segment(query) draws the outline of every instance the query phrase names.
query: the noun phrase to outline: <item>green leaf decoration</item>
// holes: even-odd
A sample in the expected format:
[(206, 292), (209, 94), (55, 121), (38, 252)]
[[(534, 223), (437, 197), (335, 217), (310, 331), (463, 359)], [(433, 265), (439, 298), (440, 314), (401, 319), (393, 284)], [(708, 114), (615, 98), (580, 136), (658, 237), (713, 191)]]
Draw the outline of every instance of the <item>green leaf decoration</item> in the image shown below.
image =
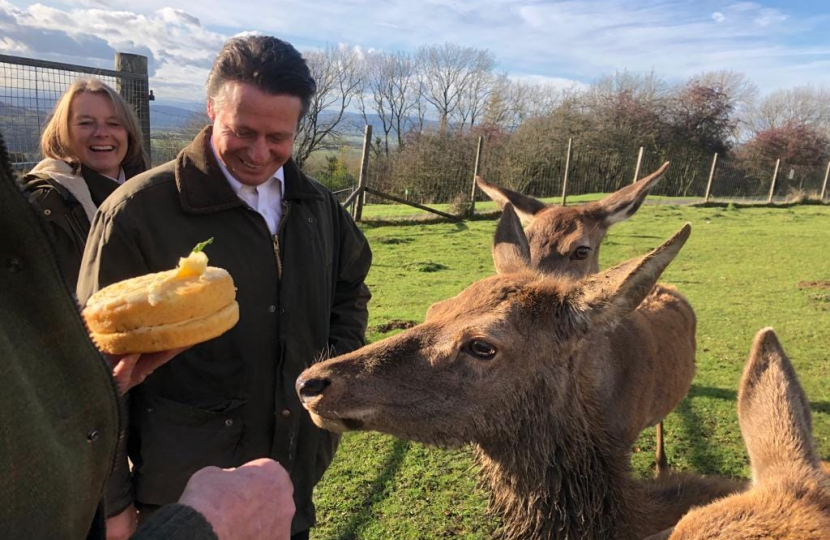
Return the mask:
[(197, 244), (192, 250), (193, 254), (194, 253), (202, 252), (205, 248), (205, 247), (213, 242), (214, 238), (212, 237), (207, 240)]

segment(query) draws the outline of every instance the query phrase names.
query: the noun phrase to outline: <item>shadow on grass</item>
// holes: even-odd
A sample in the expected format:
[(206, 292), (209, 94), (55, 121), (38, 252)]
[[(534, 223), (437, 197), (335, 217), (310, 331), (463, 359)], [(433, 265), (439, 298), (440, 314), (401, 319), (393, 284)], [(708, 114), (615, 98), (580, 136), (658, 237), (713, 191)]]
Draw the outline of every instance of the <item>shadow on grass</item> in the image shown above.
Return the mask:
[(356, 512), (337, 534), (335, 540), (355, 540), (363, 528), (374, 519), (373, 506), (384, 499), (389, 486), (396, 476), (410, 447), (410, 442), (396, 439), (377, 477), (366, 489), (364, 498), (355, 510)]
[[(689, 393), (690, 396), (694, 397), (698, 396), (703, 397), (708, 397), (736, 402), (737, 400), (737, 391), (713, 387), (695, 385), (693, 384)], [(830, 414), (830, 402), (824, 401), (809, 401), (811, 411), (816, 413)]]
[(691, 400), (687, 398), (682, 401), (675, 410), (680, 419), (680, 427), (689, 443), (688, 459), (694, 470), (706, 474), (716, 474), (725, 469), (725, 463), (719, 447), (709, 444), (708, 431), (700, 416), (693, 411)]

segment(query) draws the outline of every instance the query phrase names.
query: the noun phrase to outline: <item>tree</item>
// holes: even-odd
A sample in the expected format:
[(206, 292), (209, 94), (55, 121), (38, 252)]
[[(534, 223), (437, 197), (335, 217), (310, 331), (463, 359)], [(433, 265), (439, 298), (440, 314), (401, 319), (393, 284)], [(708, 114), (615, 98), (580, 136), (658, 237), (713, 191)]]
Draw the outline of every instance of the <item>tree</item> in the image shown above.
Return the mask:
[(448, 43), (441, 45), (424, 46), (420, 48), (417, 54), (421, 92), (422, 96), (437, 112), (441, 130), (445, 132), (463, 99), (476, 100), (472, 95), (479, 92), (482, 79), (490, 74), (495, 64), (495, 57), (488, 51)]
[(692, 78), (685, 86), (681, 87), (672, 101), (671, 120), (675, 140), (673, 145), (682, 147), (691, 145), (696, 150), (723, 154), (731, 148), (733, 137), (736, 133), (737, 121), (732, 115), (734, 108), (733, 102), (725, 91), (718, 86), (705, 84)]
[(771, 128), (761, 132), (745, 145), (747, 151), (768, 164), (774, 163), (777, 158), (789, 165), (797, 165), (813, 167), (823, 165), (830, 156), (830, 139), (827, 134), (816, 128), (799, 122), (791, 121), (781, 127)]
[(375, 113), (381, 121), (382, 135), (380, 139), (385, 154), (389, 154), (389, 145), (390, 133), (396, 137), (398, 147), (402, 147), (404, 142), (403, 136), (413, 122), (410, 116), (416, 106), (418, 82), (415, 77), (415, 64), (412, 58), (404, 53), (392, 53), (378, 52), (369, 54), (365, 60), (365, 89), (359, 96), (358, 105), (366, 123), (370, 123), (368, 117), (370, 111)]
[(354, 50), (343, 46), (337, 47), (330, 46), (322, 51), (309, 52), (304, 55), (317, 85), (317, 91), (313, 97), (307, 114), (300, 122), (294, 148), (294, 159), (301, 168), (312, 151), (319, 149), (336, 147), (335, 138), (346, 111), (355, 95), (361, 90), (363, 78), (362, 67), (359, 54)]
[(770, 129), (779, 128), (792, 123), (812, 126), (826, 133), (830, 133), (830, 88), (806, 86), (772, 92), (749, 112), (748, 123), (753, 133), (758, 134)]

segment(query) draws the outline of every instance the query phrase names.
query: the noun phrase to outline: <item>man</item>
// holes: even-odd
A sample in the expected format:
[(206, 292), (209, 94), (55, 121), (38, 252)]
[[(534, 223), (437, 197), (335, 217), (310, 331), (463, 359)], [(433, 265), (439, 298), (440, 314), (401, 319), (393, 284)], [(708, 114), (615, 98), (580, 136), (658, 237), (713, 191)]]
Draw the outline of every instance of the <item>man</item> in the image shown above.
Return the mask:
[[(112, 465), (121, 420), (117, 394), (133, 386), (160, 365), (172, 359), (172, 352), (104, 359), (94, 347), (79, 314), (78, 306), (60, 275), (58, 258), (47, 236), (50, 231), (14, 185), (4, 142), (0, 133), (0, 279), (0, 462), (0, 539), (104, 539), (102, 500), (105, 482)], [(260, 459), (233, 470), (206, 468), (194, 474), (178, 503), (158, 511), (136, 534), (134, 539), (201, 540), (250, 540), (260, 531), (269, 531), (268, 538), (288, 539), (293, 510), (292, 489), (287, 472), (272, 460)]]
[(196, 244), (213, 236), (215, 242), (206, 249), (211, 264), (228, 269), (235, 282), (240, 310), (239, 325), (218, 339), (193, 347), (157, 371), (131, 393), (128, 445), (133, 467), (132, 483), (112, 505), (130, 510), (131, 500), (145, 513), (178, 498), (190, 473), (207, 465), (231, 467), (255, 458), (272, 457), (291, 472), (297, 509), (292, 530), (296, 539), (306, 538), (316, 518), (310, 495), (333, 457), (338, 438), (315, 427), (293, 391), (294, 380), (307, 365), (325, 355), (346, 353), (363, 345), (370, 293), (364, 283), (372, 257), (365, 238), (330, 192), (304, 175), (290, 158), (299, 120), (307, 110), (316, 86), (303, 59), (291, 45), (270, 36), (249, 36), (230, 40), (217, 57), (207, 82), (207, 113), (213, 122), (173, 161), (140, 175), (117, 190), (100, 209), (91, 228), (77, 292), (82, 303), (98, 289), (121, 279), (170, 268)]

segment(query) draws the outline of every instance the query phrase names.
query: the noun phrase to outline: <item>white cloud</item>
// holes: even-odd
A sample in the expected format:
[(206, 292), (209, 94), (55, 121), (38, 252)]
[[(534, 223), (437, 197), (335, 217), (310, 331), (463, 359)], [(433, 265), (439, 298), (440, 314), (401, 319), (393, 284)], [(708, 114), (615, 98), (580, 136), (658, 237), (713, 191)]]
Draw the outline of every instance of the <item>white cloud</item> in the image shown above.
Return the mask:
[(712, 14), (712, 19), (717, 22), (719, 23), (724, 21), (725, 20), (725, 16), (720, 12), (715, 12), (713, 13)]

